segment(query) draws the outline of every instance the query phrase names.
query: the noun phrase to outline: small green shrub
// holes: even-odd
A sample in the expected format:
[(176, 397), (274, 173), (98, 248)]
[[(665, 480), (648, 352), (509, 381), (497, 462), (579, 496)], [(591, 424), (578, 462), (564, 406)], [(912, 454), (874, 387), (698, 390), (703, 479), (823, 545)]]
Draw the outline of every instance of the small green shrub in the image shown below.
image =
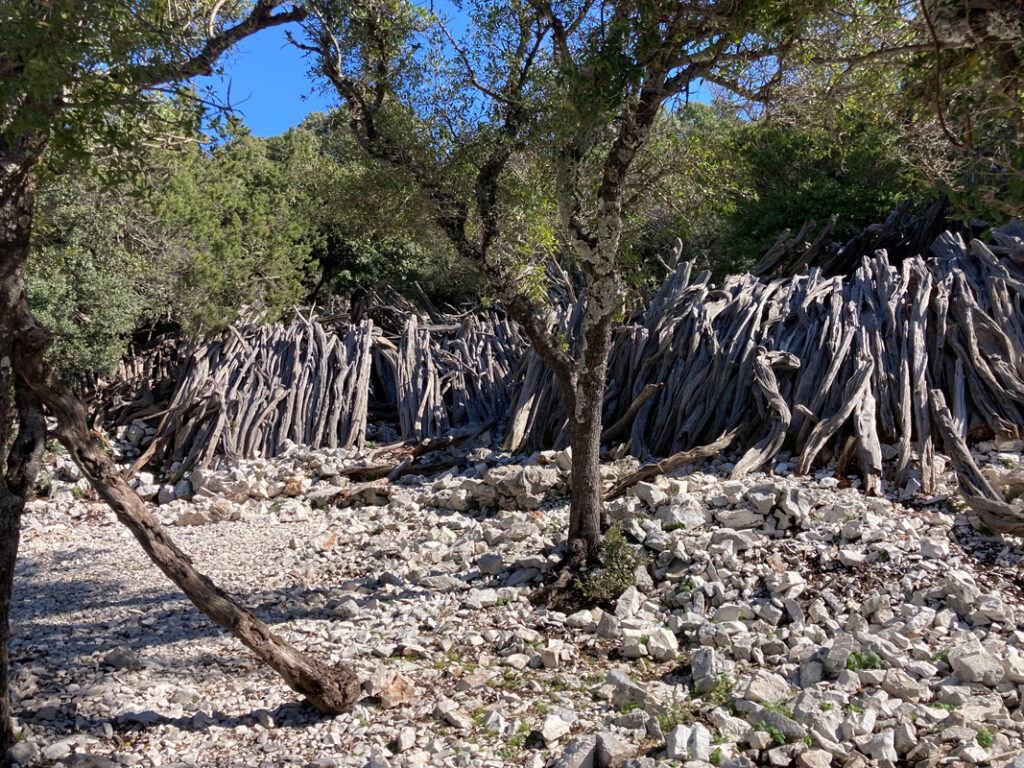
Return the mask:
[(785, 736), (779, 728), (767, 725), (764, 721), (760, 721), (755, 727), (755, 730), (768, 733), (776, 745), (783, 745), (787, 742)]
[(980, 747), (987, 749), (993, 744), (994, 736), (992, 732), (987, 729), (981, 729), (976, 736), (976, 741)]
[(616, 526), (608, 530), (601, 545), (600, 561), (603, 565), (577, 581), (578, 589), (584, 597), (597, 603), (610, 603), (617, 599), (627, 588), (635, 583), (635, 572), (637, 567), (645, 565), (648, 558), (646, 553), (633, 548), (628, 542), (620, 527)]
[(708, 692), (707, 697), (708, 701), (714, 705), (719, 706), (732, 699), (732, 694), (735, 684), (733, 680), (726, 675), (721, 675), (716, 678), (714, 687)]
[(666, 705), (665, 709), (657, 715), (657, 720), (663, 733), (668, 733), (678, 725), (689, 725), (693, 723), (695, 719), (695, 708), (691, 702), (674, 698), (672, 702)]
[(882, 669), (882, 660), (875, 652), (857, 650), (852, 652), (847, 659), (846, 667), (848, 670), (869, 669)]

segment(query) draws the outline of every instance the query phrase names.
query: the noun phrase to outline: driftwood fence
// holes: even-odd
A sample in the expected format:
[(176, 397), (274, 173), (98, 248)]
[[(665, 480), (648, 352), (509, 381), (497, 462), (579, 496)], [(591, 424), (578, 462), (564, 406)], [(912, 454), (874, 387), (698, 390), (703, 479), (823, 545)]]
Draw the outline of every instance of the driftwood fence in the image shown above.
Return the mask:
[[(192, 350), (172, 373), (163, 366), (126, 361), (111, 393), (123, 394), (133, 383), (125, 377), (161, 371), (177, 382), (164, 402), (157, 401), (146, 381), (133, 382), (142, 392), (130, 402), (107, 409), (115, 424), (143, 420), (156, 427), (156, 435), (136, 462), (137, 468), (154, 459), (160, 460), (174, 479), (188, 468), (207, 465), (217, 452), (229, 456), (273, 456), (283, 450), (287, 441), (319, 447), (361, 447), (365, 439), (371, 398), (377, 398), (376, 407), (396, 415), (402, 439), (419, 441), (466, 425), (498, 420), (507, 410), (511, 379), (523, 347), (517, 328), (493, 313), (486, 316), (469, 315), (442, 325), (420, 323), (415, 314), (404, 314), (404, 327), (398, 336), (389, 335), (367, 318), (355, 325), (345, 322), (328, 325), (299, 314), (288, 324), (234, 327), (222, 338)], [(167, 392), (166, 382), (154, 389)], [(161, 347), (162, 360), (170, 355)]]
[[(825, 276), (851, 258), (844, 248), (822, 248), (820, 237), (802, 252), (786, 240), (785, 259), (763, 262), (761, 272), (800, 273), (774, 279), (734, 275), (717, 288), (688, 262), (671, 271), (644, 311), (615, 331), (605, 403), (605, 443), (643, 458), (668, 456), (714, 442), (728, 433), (743, 454), (734, 471), (737, 476), (753, 470), (783, 450), (790, 451), (801, 473), (822, 462), (858, 463), (868, 491), (891, 487), (934, 490), (936, 447), (952, 457), (968, 494), (1001, 503), (971, 463), (965, 440), (989, 436), (1020, 436), (1024, 418), (1024, 228), (1017, 222), (997, 232), (989, 245), (946, 232), (934, 240), (927, 256), (907, 256), (936, 224), (927, 215), (923, 222), (884, 236), (901, 244), (900, 263), (892, 264), (885, 249), (863, 256), (850, 275)], [(435, 439), (450, 429), (505, 418), (505, 447), (519, 452), (567, 444), (566, 414), (556, 382), (513, 325), (497, 313), (419, 319), (415, 313), (392, 309), (389, 322), (341, 322), (328, 326), (301, 316), (287, 326), (235, 329), (223, 339), (193, 351), (167, 404), (143, 396), (117, 414), (122, 422), (142, 415), (159, 429), (146, 454), (188, 466), (206, 463), (214, 453), (274, 455), (289, 440), (320, 446), (362, 445), (370, 405), (392, 416), (405, 440)], [(579, 326), (582, 301), (563, 289), (551, 320), (571, 337)]]
[[(755, 469), (785, 448), (794, 454), (798, 473), (806, 472), (816, 463), (857, 461), (868, 492), (882, 491), (884, 483), (929, 494), (935, 489), (935, 450), (938, 445), (954, 460), (964, 492), (995, 528), (1024, 530), (1018, 514), (1012, 513), (974, 465), (966, 445), (968, 437), (1019, 437), (1024, 423), (1024, 228), (1017, 221), (994, 234), (990, 245), (946, 232), (933, 242), (930, 256), (905, 258), (896, 268), (883, 250), (863, 258), (851, 277), (825, 277), (820, 266), (790, 278), (763, 281), (749, 275), (728, 277), (720, 288), (710, 284), (708, 272), (694, 277), (692, 263), (673, 269), (638, 323), (619, 328), (610, 358), (604, 424), (629, 426), (620, 437), (639, 458), (667, 456), (715, 441), (726, 433), (738, 435), (733, 445), (745, 450), (733, 473), (737, 477)], [(529, 450), (567, 443), (566, 413), (558, 387), (531, 351), (522, 364), (525, 372), (509, 418), (506, 445), (510, 450)], [(571, 307), (562, 321), (571, 329), (579, 326), (579, 307)], [(882, 456), (895, 458), (886, 477)]]

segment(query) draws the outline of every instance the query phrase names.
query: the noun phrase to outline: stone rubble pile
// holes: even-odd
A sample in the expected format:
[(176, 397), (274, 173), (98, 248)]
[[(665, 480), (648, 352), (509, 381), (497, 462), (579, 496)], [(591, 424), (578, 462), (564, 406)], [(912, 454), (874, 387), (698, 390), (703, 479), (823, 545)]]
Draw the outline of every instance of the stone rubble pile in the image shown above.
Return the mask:
[[(137, 483), (156, 488), (154, 509), (200, 566), (304, 650), (357, 666), (367, 695), (350, 714), (327, 719), (293, 700), (291, 692), (173, 591), (61, 458), (56, 462), (50, 498), (29, 504), (14, 604), (13, 685), (15, 710), (25, 735), (12, 756), (18, 765), (347, 766), (358, 768), (449, 766), (586, 768), (688, 766), (835, 768), (992, 765), (1024, 768), (1024, 547), (970, 526), (949, 474), (936, 498), (907, 500), (866, 497), (830, 472), (795, 479), (784, 455), (767, 473), (726, 481), (731, 465), (721, 461), (638, 485), (607, 507), (629, 546), (647, 560), (614, 602), (568, 615), (530, 604), (530, 594), (558, 563), (567, 523), (568, 453), (544, 452), (523, 460), (478, 448), (463, 471), (369, 486), (351, 507), (331, 507), (330, 498), (353, 484), (339, 473), (366, 460), (354, 452), (295, 448), (279, 457), (194, 473), (172, 494), (143, 474)], [(1024, 490), (1020, 443), (981, 444), (975, 459), (1010, 498)], [(604, 467), (610, 480), (637, 466), (631, 460)]]

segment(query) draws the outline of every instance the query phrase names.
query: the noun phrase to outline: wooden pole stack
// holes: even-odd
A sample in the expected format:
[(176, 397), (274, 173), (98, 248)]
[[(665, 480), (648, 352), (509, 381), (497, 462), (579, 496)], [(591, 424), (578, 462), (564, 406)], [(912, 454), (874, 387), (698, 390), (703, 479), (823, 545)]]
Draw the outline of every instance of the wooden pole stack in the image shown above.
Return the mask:
[[(828, 276), (818, 264), (790, 276), (764, 280), (751, 275), (730, 276), (717, 288), (689, 262), (672, 269), (645, 309), (615, 331), (604, 406), (605, 440), (643, 459), (676, 455), (733, 434), (743, 452), (733, 476), (756, 470), (786, 449), (800, 474), (844, 456), (856, 461), (868, 492), (897, 488), (932, 493), (936, 487), (936, 449), (951, 456), (969, 493), (994, 519), (1017, 520), (969, 460), (968, 438), (1020, 437), (1024, 418), (1024, 227), (1018, 221), (994, 233), (990, 245), (946, 232), (933, 241), (928, 256), (902, 256), (895, 265), (884, 249), (864, 256), (849, 276)], [(290, 325), (234, 328), (222, 339), (194, 350), (168, 403), (136, 397), (134, 414), (159, 423), (157, 436), (140, 462), (156, 455), (184, 469), (208, 463), (217, 450), (231, 456), (274, 455), (290, 440), (315, 446), (360, 446), (365, 438), (370, 400), (393, 414), (403, 440), (434, 440), (452, 429), (506, 419), (505, 448), (518, 452), (566, 445), (565, 405), (555, 380), (512, 323), (496, 312), (422, 318), (414, 312), (382, 305), (390, 333), (368, 318), (357, 325), (343, 320), (330, 328), (300, 314)], [(572, 343), (581, 327), (583, 297), (560, 285), (549, 322)], [(935, 223), (929, 219), (899, 234), (901, 244), (919, 242)], [(849, 254), (812, 245), (831, 265), (844, 264)], [(132, 417), (133, 407), (125, 407), (120, 420)]]
[[(232, 327), (221, 339), (197, 347), (176, 371), (166, 372), (176, 383), (165, 402), (137, 398), (112, 414), (119, 423), (140, 419), (156, 425), (157, 433), (135, 465), (139, 467), (157, 457), (176, 479), (189, 468), (207, 465), (217, 452), (231, 457), (279, 454), (289, 441), (316, 447), (362, 447), (365, 440), (370, 401), (374, 396), (395, 413), (402, 439), (419, 441), (437, 437), (456, 427), (497, 421), (507, 412), (512, 380), (524, 345), (516, 327), (495, 313), (449, 318), (442, 324), (423, 323), (414, 313), (404, 314), (404, 326), (398, 336), (388, 336), (368, 318), (355, 325), (344, 321), (329, 327), (298, 312), (289, 324)], [(149, 393), (148, 381), (138, 380), (135, 386)], [(127, 385), (123, 382), (115, 391), (123, 392)]]
[[(862, 259), (850, 277), (827, 277), (815, 266), (793, 277), (763, 281), (749, 275), (727, 277), (721, 288), (711, 285), (708, 272), (693, 278), (693, 264), (684, 264), (670, 273), (637, 324), (619, 329), (610, 357), (604, 421), (614, 425), (652, 385), (663, 385), (638, 408), (628, 436), (630, 452), (643, 459), (667, 456), (709, 443), (728, 431), (739, 430), (748, 449), (734, 471), (737, 476), (750, 472), (787, 448), (795, 458), (798, 473), (837, 459), (851, 436), (856, 442), (855, 456), (868, 492), (917, 484), (925, 495), (936, 488), (935, 450), (940, 447), (953, 458), (965, 454), (967, 437), (1019, 437), (1024, 423), (1024, 228), (1017, 222), (995, 233), (992, 245), (947, 233), (934, 240), (929, 257), (906, 257), (897, 268), (883, 250)], [(524, 376), (509, 417), (508, 449), (529, 451), (566, 442), (565, 414), (557, 384), (529, 351), (523, 361)], [(570, 336), (579, 329), (578, 305), (567, 311)], [(895, 473), (884, 477), (883, 456), (895, 456)]]

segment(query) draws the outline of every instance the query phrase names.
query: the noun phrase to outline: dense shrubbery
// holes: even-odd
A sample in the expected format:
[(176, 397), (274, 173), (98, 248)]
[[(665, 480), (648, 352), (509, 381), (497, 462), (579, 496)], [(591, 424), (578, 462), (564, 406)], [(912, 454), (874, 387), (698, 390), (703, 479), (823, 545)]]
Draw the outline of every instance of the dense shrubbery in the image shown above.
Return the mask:
[(918, 185), (902, 124), (874, 113), (853, 111), (833, 113), (830, 126), (802, 120), (800, 115), (778, 116), (760, 123), (743, 123), (734, 128), (731, 145), (739, 164), (738, 198), (723, 221), (717, 242), (711, 246), (718, 268), (746, 269), (754, 265), (787, 227), (797, 231), (806, 220), (815, 220), (820, 228), (833, 213), (839, 216), (832, 238), (844, 242), (869, 224), (883, 221), (896, 206), (929, 195), (929, 190)]

